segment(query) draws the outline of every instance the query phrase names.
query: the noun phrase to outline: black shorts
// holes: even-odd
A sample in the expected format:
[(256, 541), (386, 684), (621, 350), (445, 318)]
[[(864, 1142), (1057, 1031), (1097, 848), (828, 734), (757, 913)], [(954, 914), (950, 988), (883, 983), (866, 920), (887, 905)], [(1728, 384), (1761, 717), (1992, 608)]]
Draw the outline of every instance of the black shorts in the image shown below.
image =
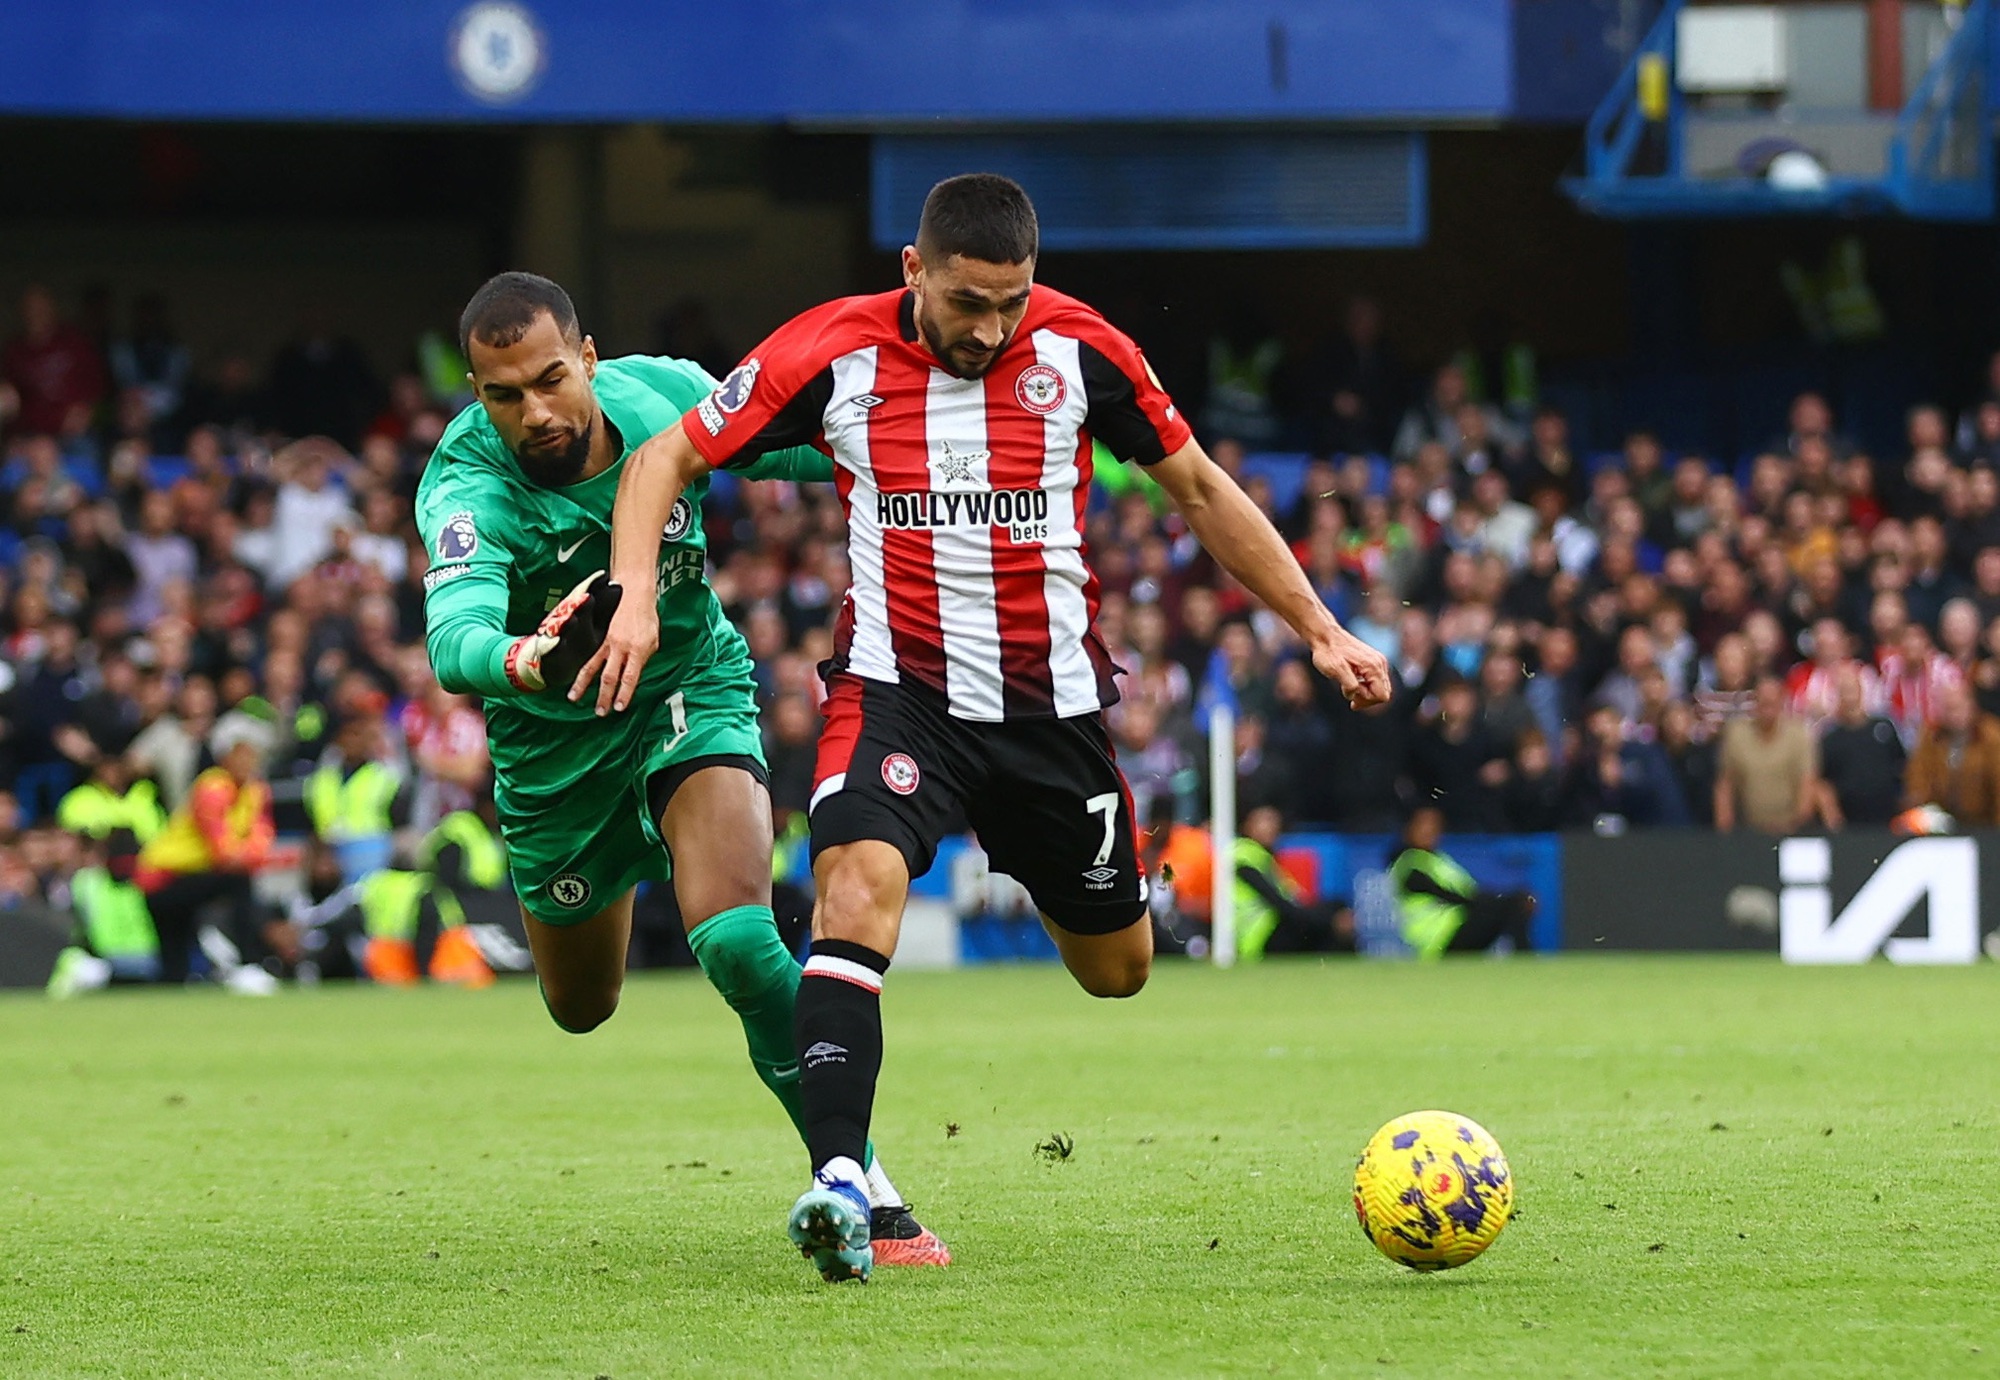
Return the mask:
[(769, 783), (768, 769), (760, 758), (746, 754), (718, 753), (688, 759), (654, 773), (647, 779), (647, 805), (652, 822), (657, 826), (673, 796), (687, 779), (698, 772), (713, 767), (729, 767), (743, 770), (768, 789)]
[(1021, 882), (1048, 920), (1074, 934), (1108, 934), (1125, 928), (1145, 914), (1146, 885), (1138, 863), (1131, 798), (1100, 715), (985, 722), (956, 719), (947, 713), (942, 697), (924, 687), (886, 684), (839, 673), (829, 683), (810, 814), (812, 852), (863, 840), (885, 841), (901, 850), (913, 878), (930, 870), (940, 838), (968, 821), (995, 869)]

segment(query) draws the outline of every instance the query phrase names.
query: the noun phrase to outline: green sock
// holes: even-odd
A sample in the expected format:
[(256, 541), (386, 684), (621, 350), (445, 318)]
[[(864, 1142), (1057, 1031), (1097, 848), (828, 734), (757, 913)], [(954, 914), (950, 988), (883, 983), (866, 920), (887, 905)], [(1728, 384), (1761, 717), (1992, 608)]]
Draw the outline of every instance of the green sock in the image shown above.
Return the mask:
[[(720, 912), (695, 927), (688, 935), (690, 946), (706, 976), (740, 1018), (745, 1031), (751, 1061), (758, 1077), (779, 1101), (804, 1141), (804, 1125), (793, 1015), (802, 969), (780, 940), (772, 911), (765, 906), (743, 906)], [(863, 1168), (872, 1168), (875, 1156), (871, 1140), (865, 1148)]]
[(794, 1028), (794, 1008), (802, 969), (781, 941), (769, 906), (742, 906), (723, 911), (698, 924), (687, 936), (692, 950), (707, 978), (737, 1014), (745, 1030), (750, 1058), (758, 1077), (778, 1099), (803, 1139), (804, 1129)]

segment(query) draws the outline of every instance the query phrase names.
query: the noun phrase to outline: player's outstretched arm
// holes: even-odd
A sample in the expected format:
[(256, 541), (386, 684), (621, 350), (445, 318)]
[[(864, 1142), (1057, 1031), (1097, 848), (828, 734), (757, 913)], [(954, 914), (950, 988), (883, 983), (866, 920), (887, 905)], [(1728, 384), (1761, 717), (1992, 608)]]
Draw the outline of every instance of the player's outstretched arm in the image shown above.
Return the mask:
[(643, 443), (626, 461), (617, 492), (613, 518), (610, 578), (623, 592), (603, 643), (577, 675), (568, 695), (572, 701), (580, 700), (594, 679), (598, 682), (597, 714), (627, 709), (647, 661), (658, 647), (657, 566), (664, 531), (678, 497), (710, 467), (685, 436), (679, 424)]
[(731, 473), (750, 480), (783, 480), (799, 483), (831, 483), (834, 467), (831, 456), (810, 445), (801, 445), (767, 453), (746, 464), (731, 467)]
[(597, 645), (610, 611), (599, 592), (580, 599), (576, 590), (525, 637), (508, 632), (511, 572), (519, 565), (513, 546), (519, 536), (505, 519), (508, 497), (477, 469), (459, 466), (433, 467), (417, 500), (417, 522), (435, 559), (424, 578), (426, 643), (431, 663), (442, 686), (452, 692), (496, 699), (541, 693), (548, 682), (544, 672), (554, 672), (565, 689), (574, 670)]
[(1239, 486), (1211, 460), (1196, 441), (1190, 441), (1147, 470), (1175, 503), (1206, 550), (1252, 593), (1288, 623), (1309, 646), (1316, 668), (1339, 686), (1351, 706), (1364, 709), (1387, 702), (1392, 691), (1388, 660), (1345, 630), (1321, 602), (1282, 537)]

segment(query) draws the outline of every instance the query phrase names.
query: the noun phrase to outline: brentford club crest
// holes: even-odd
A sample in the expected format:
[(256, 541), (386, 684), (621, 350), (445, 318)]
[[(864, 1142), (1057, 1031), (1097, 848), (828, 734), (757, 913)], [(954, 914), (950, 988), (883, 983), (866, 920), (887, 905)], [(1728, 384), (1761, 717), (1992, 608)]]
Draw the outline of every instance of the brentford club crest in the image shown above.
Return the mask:
[(1031, 413), (1046, 416), (1058, 410), (1066, 400), (1066, 384), (1060, 371), (1050, 365), (1038, 363), (1025, 369), (1017, 380), (1015, 391), (1019, 403)]
[(917, 789), (920, 779), (919, 769), (913, 759), (906, 754), (898, 752), (889, 755), (882, 761), (881, 772), (884, 783), (893, 792), (901, 796), (908, 796)]

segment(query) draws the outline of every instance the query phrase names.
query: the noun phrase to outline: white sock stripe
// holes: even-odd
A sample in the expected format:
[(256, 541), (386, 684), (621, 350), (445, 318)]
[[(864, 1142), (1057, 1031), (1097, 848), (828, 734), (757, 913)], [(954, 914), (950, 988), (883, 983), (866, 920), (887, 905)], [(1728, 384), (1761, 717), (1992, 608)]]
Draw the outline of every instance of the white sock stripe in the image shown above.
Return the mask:
[(815, 954), (809, 957), (804, 966), (804, 974), (808, 976), (816, 975), (848, 981), (879, 993), (882, 987), (883, 975), (860, 963), (832, 956)]

